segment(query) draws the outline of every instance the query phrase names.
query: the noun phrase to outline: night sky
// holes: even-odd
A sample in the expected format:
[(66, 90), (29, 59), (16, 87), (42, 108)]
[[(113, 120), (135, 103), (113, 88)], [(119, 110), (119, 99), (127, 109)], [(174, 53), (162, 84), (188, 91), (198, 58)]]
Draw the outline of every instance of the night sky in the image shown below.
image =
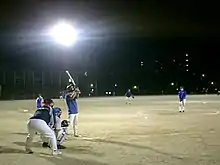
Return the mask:
[[(200, 93), (204, 92), (204, 88), (213, 93), (220, 89), (219, 67), (220, 43), (220, 22), (218, 17), (219, 13), (218, 5), (187, 0), (183, 1), (170, 1), (162, 2), (154, 0), (149, 1), (145, 0), (140, 1), (110, 0), (101, 1), (89, 0), (79, 1), (28, 0), (19, 2), (1, 1), (0, 8), (0, 67), (1, 73), (0, 82), (7, 89), (8, 87), (3, 82), (2, 73), (16, 71), (31, 71), (46, 72), (50, 71), (57, 72), (67, 69), (73, 74), (79, 76), (80, 88), (87, 92), (88, 84), (98, 81), (99, 95), (103, 95), (107, 90), (112, 91), (118, 90), (121, 95), (126, 89), (136, 85), (140, 89), (133, 92), (141, 94), (161, 94), (163, 90), (166, 93), (176, 93), (176, 89), (182, 84), (188, 92)], [(66, 20), (70, 22), (79, 30), (81, 38), (72, 48), (65, 48), (50, 41), (48, 37), (42, 35), (46, 28), (54, 24), (60, 20)], [(11, 86), (17, 86), (9, 78), (5, 82)], [(84, 80), (83, 74), (88, 71), (89, 80)], [(113, 85), (117, 84), (117, 90)], [(25, 91), (27, 87), (23, 85)], [(170, 83), (174, 83), (173, 87)]]

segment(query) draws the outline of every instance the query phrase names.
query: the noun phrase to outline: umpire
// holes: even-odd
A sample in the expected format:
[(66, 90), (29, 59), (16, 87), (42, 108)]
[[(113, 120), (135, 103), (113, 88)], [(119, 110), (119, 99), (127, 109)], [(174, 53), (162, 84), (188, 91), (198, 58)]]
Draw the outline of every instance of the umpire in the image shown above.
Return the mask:
[(52, 108), (54, 103), (53, 100), (49, 99), (45, 99), (42, 107), (37, 109), (35, 113), (29, 120), (27, 124), (28, 132), (29, 133), (26, 139), (26, 143), (25, 148), (27, 153), (31, 154), (34, 152), (31, 150), (31, 146), (33, 139), (33, 138), (36, 134), (36, 132), (41, 134), (44, 136), (42, 137), (48, 138), (51, 146), (52, 151), (52, 155), (58, 155), (62, 154), (57, 148), (57, 142), (55, 134), (52, 128), (54, 126), (55, 122), (53, 113)]

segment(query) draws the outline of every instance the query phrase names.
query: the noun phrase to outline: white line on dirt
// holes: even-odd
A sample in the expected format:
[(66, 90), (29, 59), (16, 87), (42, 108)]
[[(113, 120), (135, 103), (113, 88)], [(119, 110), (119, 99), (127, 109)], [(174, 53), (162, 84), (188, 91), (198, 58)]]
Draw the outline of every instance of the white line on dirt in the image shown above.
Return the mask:
[(218, 115), (219, 113), (219, 111), (211, 113), (203, 113), (206, 115)]

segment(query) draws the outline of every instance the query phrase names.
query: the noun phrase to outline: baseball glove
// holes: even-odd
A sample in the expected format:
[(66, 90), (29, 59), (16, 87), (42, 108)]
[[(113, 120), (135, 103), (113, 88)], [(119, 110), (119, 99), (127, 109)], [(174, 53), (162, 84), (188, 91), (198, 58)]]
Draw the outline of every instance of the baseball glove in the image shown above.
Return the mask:
[(68, 127), (69, 124), (67, 120), (63, 120), (61, 123), (61, 127)]

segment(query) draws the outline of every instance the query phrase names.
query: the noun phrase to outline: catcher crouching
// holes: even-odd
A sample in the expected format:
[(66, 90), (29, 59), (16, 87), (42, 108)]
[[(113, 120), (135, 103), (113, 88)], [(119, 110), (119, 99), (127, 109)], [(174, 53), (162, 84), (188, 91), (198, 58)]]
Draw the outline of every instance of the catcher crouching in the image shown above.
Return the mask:
[[(65, 149), (66, 147), (62, 145), (61, 145), (64, 141), (66, 139), (67, 133), (67, 129), (69, 125), (68, 121), (66, 120), (61, 120), (61, 118), (62, 110), (58, 107), (54, 107), (53, 109), (53, 113), (55, 116), (55, 127), (54, 129), (57, 141), (57, 148), (60, 149)], [(48, 142), (44, 141), (42, 145), (44, 147), (49, 147), (50, 145), (49, 146)]]

